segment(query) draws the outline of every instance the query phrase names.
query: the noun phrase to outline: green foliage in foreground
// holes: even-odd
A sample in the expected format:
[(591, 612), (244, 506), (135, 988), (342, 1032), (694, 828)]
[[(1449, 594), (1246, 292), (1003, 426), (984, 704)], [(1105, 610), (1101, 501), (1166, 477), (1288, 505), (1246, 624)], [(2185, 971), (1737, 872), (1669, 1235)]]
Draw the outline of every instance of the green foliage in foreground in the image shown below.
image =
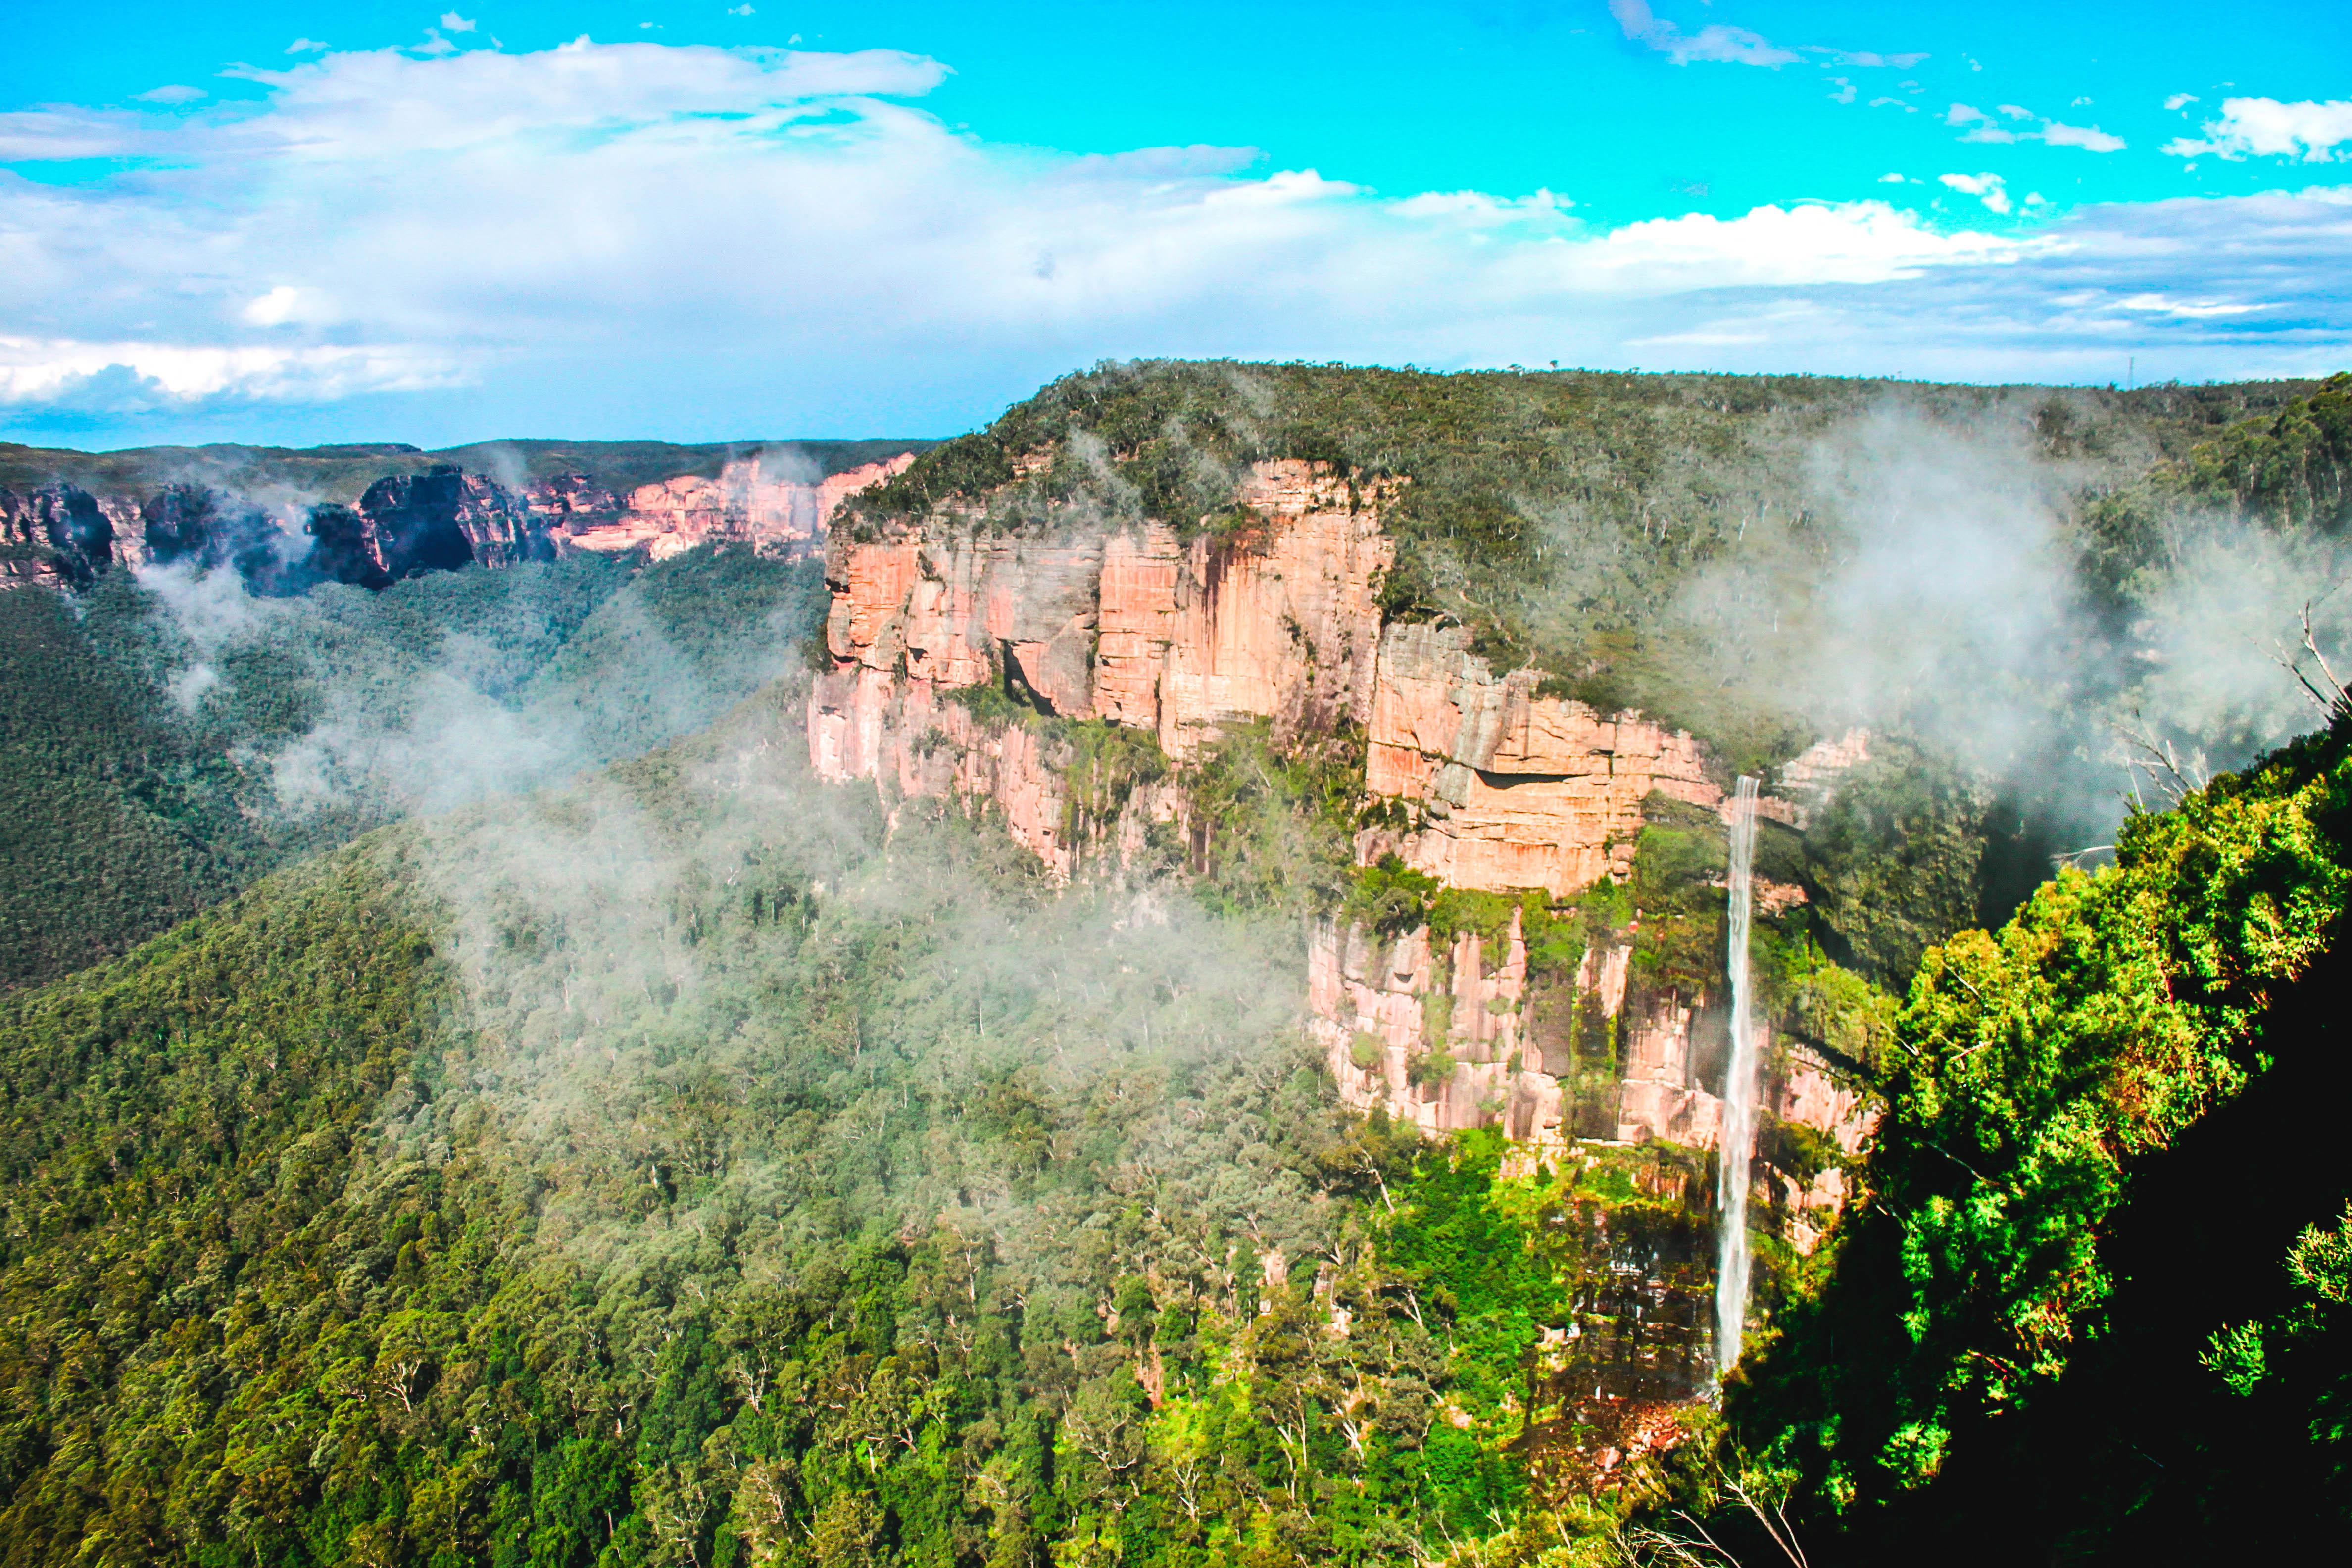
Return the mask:
[(1845, 1217), (1816, 1296), (1780, 1313), (1780, 1332), (1736, 1388), (1727, 1411), (1752, 1475), (1773, 1491), (1792, 1488), (1799, 1521), (1867, 1560), (1897, 1541), (1966, 1539), (1979, 1552), (2083, 1561), (2254, 1552), (2352, 1523), (2340, 1226), (2351, 1184), (2324, 1128), (2352, 1079), (2336, 1028), (2343, 993), (2342, 913), (2352, 881), (2352, 721), (2125, 828), (2115, 868), (2062, 874), (1998, 934), (1969, 933), (1928, 954), (1894, 1025), (1886, 1112), (1863, 1177), (1870, 1195)]

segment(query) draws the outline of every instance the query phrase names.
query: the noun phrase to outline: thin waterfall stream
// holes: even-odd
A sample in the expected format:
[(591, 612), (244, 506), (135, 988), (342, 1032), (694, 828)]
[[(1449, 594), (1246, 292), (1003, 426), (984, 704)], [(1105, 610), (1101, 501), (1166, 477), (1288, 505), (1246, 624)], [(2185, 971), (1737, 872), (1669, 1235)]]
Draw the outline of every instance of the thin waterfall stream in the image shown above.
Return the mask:
[(1747, 1219), (1755, 1136), (1758, 1050), (1750, 993), (1749, 941), (1753, 910), (1752, 875), (1759, 780), (1743, 774), (1738, 780), (1728, 827), (1728, 929), (1727, 968), (1729, 993), (1731, 1048), (1724, 1094), (1718, 1170), (1719, 1240), (1716, 1308), (1717, 1373), (1727, 1374), (1740, 1355), (1748, 1293), (1751, 1258)]

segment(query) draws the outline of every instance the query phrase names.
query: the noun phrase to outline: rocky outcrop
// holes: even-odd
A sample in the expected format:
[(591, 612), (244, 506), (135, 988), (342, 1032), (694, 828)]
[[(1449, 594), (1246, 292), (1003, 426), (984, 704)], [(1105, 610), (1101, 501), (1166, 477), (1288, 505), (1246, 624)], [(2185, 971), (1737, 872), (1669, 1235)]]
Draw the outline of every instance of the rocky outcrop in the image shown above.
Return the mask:
[(1759, 810), (1801, 830), (1809, 827), (1812, 815), (1824, 805), (1843, 774), (1870, 759), (1872, 736), (1867, 730), (1854, 727), (1837, 739), (1819, 742), (1777, 769), (1775, 795), (1760, 798)]
[(94, 496), (68, 483), (52, 483), (21, 495), (0, 487), (0, 583), (86, 588), (116, 563), (115, 525)]
[(390, 476), (376, 481), (362, 494), (357, 510), (364, 524), (364, 550), (373, 566), (370, 586), (426, 572), (452, 570), (475, 562), (497, 568), (533, 560), (552, 560), (557, 552), (543, 526), (519, 497), (483, 475), (468, 473), (453, 465), (439, 465), (423, 474)]
[(585, 531), (601, 521), (616, 519), (625, 509), (624, 500), (614, 490), (585, 473), (565, 473), (528, 484), (520, 494), (530, 513), (550, 533)]
[[(148, 499), (137, 512), (135, 529), (117, 529), (118, 548), (127, 566), (184, 566), (200, 572), (230, 566), (256, 591), (267, 594), (297, 591), (314, 579), (303, 569), (292, 540), (268, 511), (245, 498), (207, 487), (173, 483)], [(136, 552), (121, 548), (135, 539), (139, 543)]]
[(1367, 860), (1392, 848), (1415, 868), (1455, 886), (1485, 889), (1538, 888), (1563, 897), (1608, 876), (1627, 876), (1646, 800), (1653, 792), (1717, 810), (1725, 798), (1694, 738), (1630, 713), (1604, 716), (1579, 701), (1538, 696), (1539, 673), (1522, 669), (1497, 678), (1485, 659), (1469, 653), (1467, 633), (1456, 626), (1393, 624), (1384, 632), (1368, 735), (1367, 793), (1408, 805), (1417, 825), (1412, 831), (1368, 833), (1362, 850)]
[(826, 777), (919, 778), (908, 751), (927, 732), (934, 692), (992, 683), (1047, 713), (1150, 730), (1166, 756), (1181, 761), (1226, 723), (1265, 718), (1282, 733), (1367, 721), (1380, 643), (1375, 584), (1391, 557), (1377, 512), (1389, 489), (1357, 485), (1320, 466), (1292, 461), (1258, 464), (1223, 530), (1205, 527), (1187, 540), (1164, 523), (1052, 538), (983, 533), (955, 521), (938, 530), (903, 524), (873, 540), (835, 539), (826, 555), (834, 601), (826, 635), (836, 669), (819, 681), (809, 709), (811, 751)]
[[(814, 553), (824, 548), (828, 524), (845, 499), (901, 472), (914, 459), (911, 452), (822, 478), (813, 476), (805, 461), (787, 453), (767, 453), (726, 463), (716, 478), (686, 475), (635, 488), (623, 502), (579, 475), (564, 476), (533, 488), (533, 508), (551, 521), (561, 515), (560, 542), (565, 549), (616, 553), (641, 551), (656, 562), (713, 541), (747, 544), (763, 553), (791, 557)], [(594, 503), (613, 500), (610, 510), (593, 510)]]
[[(1527, 949), (1517, 915), (1493, 952), (1471, 933), (1433, 952), (1426, 928), (1384, 943), (1352, 927), (1321, 926), (1310, 940), (1309, 1023), (1347, 1103), (1438, 1133), (1497, 1125), (1538, 1159), (1570, 1159), (1575, 1144), (1629, 1147), (1654, 1142), (1711, 1152), (1722, 1139), (1721, 1082), (1728, 1052), (1727, 1017), (1711, 998), (1630, 984), (1630, 945), (1594, 948), (1566, 984), (1530, 986)], [(1766, 1119), (1814, 1130), (1850, 1153), (1859, 1149), (1868, 1128), (1861, 1097), (1802, 1047), (1765, 1032), (1761, 1110)], [(1759, 1162), (1757, 1203), (1779, 1205), (1794, 1221), (1790, 1238), (1807, 1250), (1843, 1199), (1843, 1173), (1834, 1168), (1788, 1174)]]
[[(875, 778), (895, 797), (958, 800), (994, 811), (1011, 837), (1034, 854), (1056, 879), (1068, 879), (1087, 860), (1133, 864), (1157, 826), (1181, 826), (1186, 798), (1176, 782), (1109, 768), (1073, 769), (1079, 756), (1073, 743), (1020, 721), (984, 720), (928, 681), (899, 681), (875, 671), (849, 671), (819, 679), (820, 693), (810, 705), (812, 758), (821, 775), (837, 781)], [(835, 694), (829, 708), (822, 693), (825, 689)]]

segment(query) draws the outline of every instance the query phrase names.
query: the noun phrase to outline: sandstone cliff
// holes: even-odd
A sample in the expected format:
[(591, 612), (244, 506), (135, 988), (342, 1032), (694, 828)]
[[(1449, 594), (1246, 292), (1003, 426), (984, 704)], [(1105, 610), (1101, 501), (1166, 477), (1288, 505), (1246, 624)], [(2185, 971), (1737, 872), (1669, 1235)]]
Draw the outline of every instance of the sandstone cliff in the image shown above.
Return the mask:
[[(977, 510), (884, 523), (867, 539), (837, 535), (827, 549), (832, 670), (816, 679), (806, 711), (810, 754), (821, 777), (875, 781), (894, 802), (926, 797), (988, 808), (1060, 879), (1129, 859), (1155, 826), (1185, 822), (1181, 767), (1223, 724), (1271, 720), (1278, 738), (1344, 729), (1363, 737), (1367, 827), (1356, 838), (1360, 863), (1391, 853), (1452, 888), (1489, 892), (1538, 889), (1557, 900), (1629, 874), (1652, 803), (1659, 797), (1720, 813), (1728, 773), (1691, 736), (1633, 713), (1607, 714), (1543, 692), (1538, 671), (1496, 673), (1459, 626), (1381, 623), (1376, 595), (1393, 553), (1380, 518), (1396, 489), (1298, 460), (1255, 464), (1226, 513), (1185, 538), (1163, 523), (1038, 535), (986, 531)], [(1577, 973), (1534, 982), (1517, 915), (1489, 952), (1475, 934), (1433, 948), (1428, 927), (1384, 942), (1354, 927), (1322, 925), (1309, 942), (1311, 1026), (1348, 1101), (1438, 1133), (1496, 1125), (1538, 1159), (1656, 1143), (1708, 1152), (1719, 1142), (1726, 1030), (1719, 997), (1633, 980), (1626, 944), (1591, 951)], [(1857, 1097), (1797, 1046), (1770, 1043), (1765, 1114), (1853, 1150), (1865, 1131)], [(1113, 801), (1087, 798), (1074, 733), (1019, 717), (1013, 709), (1150, 733), (1173, 774)], [(1759, 1197), (1797, 1245), (1809, 1247), (1842, 1196), (1837, 1169), (1783, 1172), (1759, 1162)], [(1760, 810), (1794, 826), (1868, 747), (1859, 731), (1793, 759)], [(1769, 914), (1804, 896), (1799, 888), (1761, 884), (1757, 898)]]

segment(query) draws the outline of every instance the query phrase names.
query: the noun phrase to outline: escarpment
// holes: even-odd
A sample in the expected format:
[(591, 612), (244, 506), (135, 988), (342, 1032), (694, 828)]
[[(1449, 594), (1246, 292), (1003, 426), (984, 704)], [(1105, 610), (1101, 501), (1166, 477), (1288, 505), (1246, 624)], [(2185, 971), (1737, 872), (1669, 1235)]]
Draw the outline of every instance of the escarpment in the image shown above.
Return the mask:
[(302, 497), (277, 485), (254, 491), (176, 478), (102, 495), (60, 479), (21, 494), (0, 488), (0, 584), (86, 589), (110, 568), (176, 565), (200, 570), (233, 567), (256, 593), (298, 593), (320, 581), (379, 588), (408, 576), (478, 564), (493, 569), (584, 553), (657, 562), (706, 543), (728, 544), (788, 559), (822, 551), (829, 521), (847, 498), (903, 470), (915, 456), (912, 448), (828, 473), (792, 448), (727, 460), (714, 476), (686, 474), (618, 489), (588, 472), (562, 472), (516, 484), (450, 462), (375, 478), (347, 503)]
[[(1318, 733), (1359, 735), (1365, 749), (1358, 864), (1393, 860), (1454, 890), (1562, 900), (1630, 877), (1644, 823), (1662, 799), (1720, 814), (1726, 772), (1694, 736), (1640, 716), (1539, 694), (1539, 671), (1494, 672), (1459, 626), (1382, 622), (1377, 591), (1394, 553), (1381, 515), (1399, 487), (1296, 459), (1255, 463), (1227, 512), (1184, 536), (1166, 523), (1037, 534), (982, 531), (969, 514), (887, 521), (866, 540), (837, 534), (828, 550), (830, 670), (816, 679), (806, 710), (810, 755), (823, 778), (877, 781), (890, 796), (988, 805), (1057, 878), (1077, 876), (1092, 857), (1128, 862), (1155, 826), (1184, 829), (1183, 765), (1229, 724), (1266, 721), (1276, 742)], [(1319, 924), (1310, 942), (1313, 1026), (1348, 1100), (1438, 1132), (1490, 1125), (1550, 1156), (1583, 1141), (1713, 1148), (1719, 1136), (1720, 999), (1628, 982), (1633, 937), (1590, 951), (1571, 974), (1533, 980), (1517, 912), (1492, 936), (1435, 940), (1427, 925), (1386, 940), (1343, 920)], [(1036, 720), (1087, 721), (1149, 734), (1168, 773), (1111, 803), (1086, 799), (1081, 741)], [(1855, 1096), (1800, 1052), (1785, 1048), (1772, 1110), (1853, 1146), (1861, 1135)], [(1860, 733), (1814, 747), (1781, 770), (1789, 784), (1762, 809), (1790, 824), (1868, 748)], [(1806, 1212), (1837, 1202), (1834, 1171), (1783, 1197)], [(1804, 896), (1789, 886), (1763, 890), (1768, 906)]]

